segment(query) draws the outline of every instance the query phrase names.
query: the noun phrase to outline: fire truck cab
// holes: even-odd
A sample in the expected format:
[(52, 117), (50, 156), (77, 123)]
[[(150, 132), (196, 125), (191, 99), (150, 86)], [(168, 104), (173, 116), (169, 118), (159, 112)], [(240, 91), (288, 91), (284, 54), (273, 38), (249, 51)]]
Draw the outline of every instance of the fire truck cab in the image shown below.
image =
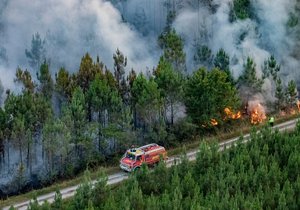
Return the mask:
[(165, 161), (167, 158), (167, 153), (164, 147), (158, 145), (154, 143), (137, 148), (132, 148), (127, 150), (124, 155), (120, 161), (120, 168), (125, 171), (130, 172), (135, 170), (141, 167), (143, 163), (147, 164), (148, 165), (153, 165), (159, 162), (160, 160), (160, 155)]

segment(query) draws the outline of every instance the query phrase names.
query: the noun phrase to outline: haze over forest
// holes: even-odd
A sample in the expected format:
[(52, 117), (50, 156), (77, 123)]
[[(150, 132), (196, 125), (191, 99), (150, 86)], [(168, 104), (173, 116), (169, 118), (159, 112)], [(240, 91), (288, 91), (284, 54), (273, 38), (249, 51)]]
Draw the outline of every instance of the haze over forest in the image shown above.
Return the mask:
[(240, 75), (245, 59), (249, 56), (253, 58), (259, 70), (267, 58), (273, 55), (282, 66), (281, 72), (287, 80), (299, 77), (299, 63), (298, 59), (299, 39), (297, 35), (299, 24), (294, 24), (299, 14), (297, 7), (299, 3), (294, 0), (277, 0), (270, 2), (262, 0), (251, 0), (251, 18), (232, 22), (229, 18), (233, 0), (134, 0), (118, 1), (90, 0), (86, 1), (74, 0), (63, 1), (55, 0), (48, 0), (44, 1), (34, 0), (29, 2), (25, 0), (2, 0), (0, 4), (0, 63), (1, 81), (5, 87), (14, 89), (13, 80), (17, 66), (28, 68), (31, 72), (35, 71), (28, 64), (28, 59), (25, 54), (26, 49), (30, 50), (32, 37), (35, 33), (39, 33), (41, 37), (45, 42), (45, 58), (50, 61), (52, 73), (57, 72), (59, 67), (63, 66), (72, 72), (78, 69), (80, 59), (87, 51), (94, 57), (99, 55), (101, 60), (111, 69), (113, 63), (112, 56), (118, 47), (128, 58), (128, 69), (133, 68), (137, 71), (145, 71), (156, 66), (161, 52), (157, 44), (157, 38), (166, 25), (166, 18), (169, 11), (175, 9), (176, 17), (172, 25), (183, 39), (187, 55), (186, 59), (188, 71), (191, 72), (201, 65), (201, 62), (195, 62), (194, 57), (198, 46), (206, 45), (215, 54), (222, 47), (231, 57), (231, 68), (235, 77)]

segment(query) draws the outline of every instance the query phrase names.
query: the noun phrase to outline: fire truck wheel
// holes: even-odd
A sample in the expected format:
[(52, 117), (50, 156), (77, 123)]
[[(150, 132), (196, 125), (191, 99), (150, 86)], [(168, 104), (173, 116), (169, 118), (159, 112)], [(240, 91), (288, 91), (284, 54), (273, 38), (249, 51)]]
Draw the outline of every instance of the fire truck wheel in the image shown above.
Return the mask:
[(138, 171), (140, 168), (141, 167), (137, 167), (133, 169), (135, 170), (133, 171)]

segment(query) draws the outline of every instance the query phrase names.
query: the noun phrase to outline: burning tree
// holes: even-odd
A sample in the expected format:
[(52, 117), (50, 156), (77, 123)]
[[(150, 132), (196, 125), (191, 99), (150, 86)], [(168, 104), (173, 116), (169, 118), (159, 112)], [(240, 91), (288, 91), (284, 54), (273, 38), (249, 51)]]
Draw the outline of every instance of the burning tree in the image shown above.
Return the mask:
[(263, 122), (266, 118), (265, 110), (264, 108), (258, 100), (254, 100), (256, 101), (249, 101), (248, 104), (248, 112), (250, 116), (251, 123), (255, 125)]
[(230, 109), (232, 108), (226, 107), (224, 110), (224, 111), (226, 115), (224, 119), (235, 119), (233, 120), (241, 118), (241, 112), (239, 111), (235, 113)]

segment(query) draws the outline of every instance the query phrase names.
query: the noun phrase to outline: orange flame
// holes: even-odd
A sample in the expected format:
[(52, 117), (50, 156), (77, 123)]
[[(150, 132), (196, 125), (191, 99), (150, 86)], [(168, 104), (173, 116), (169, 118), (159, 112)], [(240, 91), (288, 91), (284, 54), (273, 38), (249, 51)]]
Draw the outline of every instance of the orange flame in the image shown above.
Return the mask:
[(210, 123), (214, 126), (218, 125), (218, 121), (217, 123), (216, 119), (211, 119), (211, 122)]
[(286, 110), (290, 115), (294, 115), (300, 112), (300, 101), (298, 100), (297, 100), (296, 104), (296, 108), (295, 106), (290, 107)]
[(290, 112), (291, 115), (295, 115), (296, 114), (296, 110), (295, 109), (291, 109)]
[(239, 119), (241, 117), (241, 113), (239, 110), (237, 113), (233, 113), (230, 109), (231, 108), (226, 107), (224, 110), (224, 112), (225, 112), (227, 116), (226, 115), (225, 120), (227, 117), (233, 119)]
[(251, 119), (251, 123), (255, 125), (263, 122), (266, 118), (264, 107), (258, 102), (253, 102), (251, 106), (248, 107), (250, 114)]

